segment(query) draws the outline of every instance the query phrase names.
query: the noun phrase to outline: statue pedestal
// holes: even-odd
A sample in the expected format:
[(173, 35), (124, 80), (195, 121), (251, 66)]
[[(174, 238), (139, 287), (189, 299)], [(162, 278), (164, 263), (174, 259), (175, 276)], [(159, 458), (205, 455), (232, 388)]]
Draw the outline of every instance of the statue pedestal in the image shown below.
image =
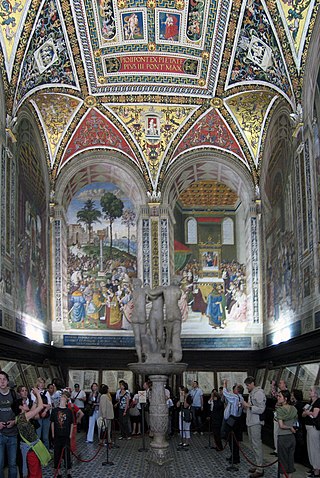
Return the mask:
[(147, 375), (152, 382), (152, 389), (149, 412), (150, 422), (150, 429), (153, 434), (153, 438), (150, 444), (150, 451), (146, 458), (147, 464), (145, 476), (151, 476), (155, 478), (171, 478), (170, 467), (172, 460), (170, 455), (169, 444), (166, 439), (166, 434), (168, 426), (168, 411), (165, 394), (165, 387), (168, 377), (173, 374), (180, 374), (186, 370), (188, 364), (180, 363), (136, 363), (128, 364), (128, 368), (135, 373)]

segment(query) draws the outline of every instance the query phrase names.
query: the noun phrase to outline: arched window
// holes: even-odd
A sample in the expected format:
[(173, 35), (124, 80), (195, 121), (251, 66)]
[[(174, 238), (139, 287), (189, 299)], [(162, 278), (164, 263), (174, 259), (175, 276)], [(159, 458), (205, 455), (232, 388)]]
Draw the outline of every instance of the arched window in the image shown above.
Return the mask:
[(186, 243), (191, 244), (197, 244), (197, 222), (195, 218), (188, 218), (186, 221)]
[(234, 223), (232, 219), (230, 218), (225, 218), (222, 223), (222, 244), (227, 245), (233, 245), (234, 243)]

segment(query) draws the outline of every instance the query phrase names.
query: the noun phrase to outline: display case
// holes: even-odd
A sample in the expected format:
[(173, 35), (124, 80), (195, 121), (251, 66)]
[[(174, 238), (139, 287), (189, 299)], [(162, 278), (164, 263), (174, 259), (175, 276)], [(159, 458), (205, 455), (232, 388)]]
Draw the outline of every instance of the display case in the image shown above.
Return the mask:
[(226, 372), (218, 372), (217, 375), (218, 387), (222, 386), (225, 379), (227, 381), (228, 388), (230, 391), (235, 384), (240, 384), (244, 386), (244, 381), (247, 377), (249, 372), (245, 371), (241, 371), (233, 372), (228, 371)]
[(26, 385), (27, 385), (29, 389), (33, 388), (36, 384), (38, 376), (38, 372), (36, 366), (32, 364), (29, 364), (21, 363), (22, 372), (25, 379)]
[(60, 369), (57, 365), (50, 365), (51, 372), (52, 376), (52, 380), (53, 378), (57, 378), (62, 379), (62, 375)]
[(215, 381), (214, 372), (200, 371), (188, 371), (183, 373), (183, 385), (189, 389), (191, 389), (194, 381), (197, 381), (204, 394), (211, 394), (212, 389), (216, 387)]
[[(135, 385), (133, 382), (133, 373), (129, 371), (121, 371), (107, 370), (103, 370), (102, 373), (102, 383), (108, 385), (110, 393), (115, 393), (119, 388), (119, 381), (124, 380), (128, 384), (128, 388), (130, 392), (134, 392), (137, 390), (134, 390)], [(142, 384), (139, 384), (139, 387), (142, 387)]]
[(271, 383), (273, 380), (278, 383), (278, 381), (280, 373), (280, 369), (269, 369), (266, 374), (266, 377), (264, 385), (264, 389), (266, 396), (269, 396), (271, 393)]
[(300, 390), (303, 392), (303, 396), (304, 400), (308, 400), (310, 398), (309, 393), (311, 386), (318, 385), (319, 379), (319, 363), (311, 363), (309, 364), (303, 364), (298, 367), (297, 378), (295, 385), (295, 388)]
[(81, 389), (85, 391), (90, 391), (92, 383), (98, 383), (99, 385), (99, 371), (97, 370), (69, 370), (69, 378), (68, 383), (69, 387), (74, 388), (74, 384), (77, 383), (79, 384)]
[(9, 377), (10, 385), (18, 387), (20, 385), (25, 385), (25, 381), (20, 367), (18, 363), (19, 362), (12, 361), (0, 360), (0, 369), (8, 374)]
[(261, 387), (262, 389), (264, 385), (264, 381), (266, 372), (266, 368), (261, 368), (257, 370), (255, 377), (255, 384)]
[(42, 366), (37, 366), (38, 374), (38, 376), (43, 378), (45, 381), (46, 386), (50, 383), (52, 382), (52, 375), (51, 368)]
[(288, 390), (291, 392), (294, 384), (294, 380), (296, 375), (297, 369), (297, 365), (293, 366), (284, 367), (281, 372), (279, 380), (283, 380), (286, 382)]

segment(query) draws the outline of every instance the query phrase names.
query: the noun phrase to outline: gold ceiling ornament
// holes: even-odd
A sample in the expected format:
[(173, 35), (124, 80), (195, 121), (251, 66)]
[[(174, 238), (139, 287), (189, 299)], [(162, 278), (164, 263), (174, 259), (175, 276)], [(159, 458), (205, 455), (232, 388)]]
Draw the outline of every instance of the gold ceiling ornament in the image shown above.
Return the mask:
[(118, 8), (121, 9), (127, 8), (127, 1), (125, 0), (118, 0)]
[(148, 45), (148, 50), (152, 52), (156, 50), (156, 44), (153, 42), (149, 42)]
[(223, 105), (223, 100), (221, 98), (215, 97), (216, 98), (212, 98), (210, 102), (211, 106), (218, 109), (222, 107)]
[(94, 55), (96, 58), (100, 58), (102, 54), (100, 49), (96, 50), (95, 49)]
[(205, 82), (206, 83), (204, 79), (202, 78), (201, 77), (198, 81), (199, 86), (201, 87), (205, 86)]
[(207, 60), (209, 57), (209, 53), (208, 51), (204, 51), (201, 53), (201, 57), (205, 60)]
[(97, 101), (95, 97), (91, 95), (90, 95), (85, 98), (84, 103), (87, 108), (92, 108), (96, 106), (97, 105)]
[(185, 2), (182, 0), (176, 0), (175, 5), (176, 9), (179, 10), (183, 10), (185, 5)]
[(155, 9), (156, 5), (156, 1), (154, 0), (148, 0), (147, 4), (147, 8), (154, 9)]
[(100, 76), (102, 77), (99, 77), (98, 82), (101, 84), (105, 84), (106, 82), (106, 78), (104, 76)]

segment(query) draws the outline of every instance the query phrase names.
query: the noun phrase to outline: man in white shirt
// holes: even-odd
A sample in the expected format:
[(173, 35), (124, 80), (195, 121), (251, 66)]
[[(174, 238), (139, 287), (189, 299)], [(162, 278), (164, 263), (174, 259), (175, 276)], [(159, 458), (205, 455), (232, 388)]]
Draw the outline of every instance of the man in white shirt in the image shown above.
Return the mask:
[(260, 387), (255, 385), (255, 380), (252, 376), (248, 376), (244, 381), (249, 393), (249, 397), (247, 402), (243, 401), (243, 407), (246, 412), (246, 421), (248, 434), (254, 455), (254, 463), (257, 465), (249, 470), (250, 473), (249, 478), (259, 478), (265, 475), (262, 465), (263, 461), (263, 452), (261, 434), (262, 425), (264, 425), (263, 415), (266, 407), (266, 397), (264, 392)]
[(192, 386), (192, 388), (189, 393), (192, 399), (192, 404), (191, 408), (193, 419), (194, 433), (198, 433), (199, 432), (203, 435), (202, 428), (202, 423), (203, 401), (203, 392), (201, 388), (199, 386), (197, 381), (193, 381)]

